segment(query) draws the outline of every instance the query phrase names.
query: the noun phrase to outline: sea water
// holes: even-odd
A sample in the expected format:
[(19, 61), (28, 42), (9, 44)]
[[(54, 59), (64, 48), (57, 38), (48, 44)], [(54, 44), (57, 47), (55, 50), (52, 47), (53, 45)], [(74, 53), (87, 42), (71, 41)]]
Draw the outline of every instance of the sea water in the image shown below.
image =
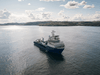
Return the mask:
[[(100, 75), (100, 27), (88, 26), (53, 26), (50, 27), (46, 26), (0, 26), (0, 75)], [(33, 41), (34, 41), (43, 37), (44, 37), (44, 40), (47, 40), (52, 30), (55, 30), (57, 32), (54, 34), (60, 35), (60, 40), (62, 40), (64, 42), (65, 46), (65, 48), (61, 55), (59, 55), (47, 53), (35, 46), (34, 45)]]

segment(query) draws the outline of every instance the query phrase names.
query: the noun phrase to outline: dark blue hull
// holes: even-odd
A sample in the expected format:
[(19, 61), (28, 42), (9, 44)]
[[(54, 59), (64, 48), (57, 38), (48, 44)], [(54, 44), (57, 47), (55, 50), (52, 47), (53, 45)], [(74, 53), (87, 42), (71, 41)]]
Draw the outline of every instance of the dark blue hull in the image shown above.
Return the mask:
[(34, 46), (35, 45), (41, 49), (45, 50), (46, 52), (50, 52), (54, 53), (61, 54), (64, 49), (58, 49), (47, 46), (45, 46), (40, 43), (34, 42)]

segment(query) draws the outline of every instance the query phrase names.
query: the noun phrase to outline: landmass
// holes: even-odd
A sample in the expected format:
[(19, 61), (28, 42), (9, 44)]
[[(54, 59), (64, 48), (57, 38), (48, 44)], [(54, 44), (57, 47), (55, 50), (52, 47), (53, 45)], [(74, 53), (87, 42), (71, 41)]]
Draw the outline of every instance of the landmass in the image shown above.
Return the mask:
[(0, 24), (0, 25), (4, 26), (2, 25), (24, 25), (24, 23), (3, 23), (5, 24)]
[(36, 21), (38, 22), (34, 22), (20, 23), (8, 23), (0, 24), (1, 25), (31, 25), (44, 26), (100, 26), (100, 21)]
[(41, 26), (100, 26), (100, 21), (92, 21), (94, 22), (90, 21), (92, 22), (86, 21), (79, 22), (71, 21), (72, 22), (66, 21), (62, 21), (58, 22), (60, 21), (56, 22), (58, 21), (55, 22), (51, 21), (53, 22), (42, 24), (42, 23), (38, 25)]

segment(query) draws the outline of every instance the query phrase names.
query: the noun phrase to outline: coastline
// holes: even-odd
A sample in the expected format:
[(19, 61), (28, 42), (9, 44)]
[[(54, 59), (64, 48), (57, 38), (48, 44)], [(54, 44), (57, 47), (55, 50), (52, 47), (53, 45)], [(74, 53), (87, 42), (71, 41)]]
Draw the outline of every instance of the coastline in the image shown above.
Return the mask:
[(26, 25), (30, 26), (28, 25), (41, 26), (100, 26), (100, 21), (76, 21), (78, 22), (74, 21), (42, 21), (44, 22), (39, 21), (38, 22), (34, 22), (20, 23), (8, 23), (0, 24), (0, 26), (4, 26), (13, 25), (24, 26), (28, 26)]

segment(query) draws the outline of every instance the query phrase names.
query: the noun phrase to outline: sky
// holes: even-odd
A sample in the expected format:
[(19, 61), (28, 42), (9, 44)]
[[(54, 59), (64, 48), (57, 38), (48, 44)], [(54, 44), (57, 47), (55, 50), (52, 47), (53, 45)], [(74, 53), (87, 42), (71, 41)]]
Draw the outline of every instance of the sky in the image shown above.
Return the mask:
[(16, 23), (14, 22), (22, 23), (38, 21), (99, 21), (100, 19), (100, 0), (0, 0), (0, 23)]

